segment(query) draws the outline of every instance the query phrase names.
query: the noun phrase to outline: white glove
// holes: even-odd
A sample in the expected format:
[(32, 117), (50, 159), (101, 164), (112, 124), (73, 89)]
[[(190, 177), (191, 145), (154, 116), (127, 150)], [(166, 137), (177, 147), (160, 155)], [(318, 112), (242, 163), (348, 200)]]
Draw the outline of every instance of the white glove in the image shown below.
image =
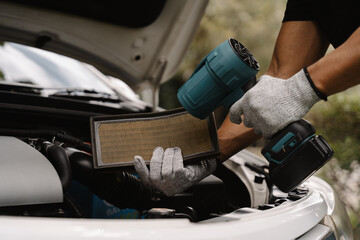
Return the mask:
[(269, 140), (273, 135), (287, 126), (287, 125), (304, 117), (313, 105), (320, 100), (319, 95), (326, 101), (326, 96), (322, 95), (316, 88), (308, 74), (305, 68), (303, 69), (287, 80), (272, 77), (267, 75), (260, 76), (258, 83), (230, 108), (230, 120), (234, 123), (240, 124), (242, 121), (241, 117), (244, 115), (244, 126), (254, 128), (255, 132)]
[(167, 196), (171, 196), (184, 191), (215, 171), (217, 163), (215, 159), (207, 160), (203, 160), (199, 162), (194, 162), (184, 167), (182, 154), (180, 148), (169, 148), (164, 151), (160, 146), (154, 149), (150, 164), (150, 172), (147, 167), (144, 160), (141, 156), (134, 156), (135, 168), (140, 177), (141, 181), (150, 185), (152, 185)]

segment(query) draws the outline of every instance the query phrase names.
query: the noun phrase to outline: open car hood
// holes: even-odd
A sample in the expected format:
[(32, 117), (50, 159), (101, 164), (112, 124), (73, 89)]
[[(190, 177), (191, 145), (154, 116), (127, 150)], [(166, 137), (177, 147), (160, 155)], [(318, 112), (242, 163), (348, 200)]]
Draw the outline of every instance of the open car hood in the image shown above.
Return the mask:
[(196, 1), (188, 0), (163, 0), (149, 1), (145, 0), (123, 1), (98, 0), (88, 1), (84, 0), (72, 1), (67, 0), (61, 1), (32, 0), (28, 1), (18, 0), (5, 1), (0, 0), (0, 41), (11, 41), (40, 48), (69, 56), (92, 65), (96, 67), (104, 73), (118, 78), (124, 81), (135, 90), (140, 90), (146, 86), (158, 84), (167, 80), (175, 73), (192, 39), (207, 6), (208, 0), (200, 0)]

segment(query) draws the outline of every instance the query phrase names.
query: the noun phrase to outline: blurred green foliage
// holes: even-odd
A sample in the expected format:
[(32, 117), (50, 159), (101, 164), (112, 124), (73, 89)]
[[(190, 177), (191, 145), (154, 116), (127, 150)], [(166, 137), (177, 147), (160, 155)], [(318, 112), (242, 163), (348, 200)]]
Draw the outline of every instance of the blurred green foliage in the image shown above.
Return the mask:
[(181, 107), (181, 105), (177, 98), (177, 91), (181, 86), (182, 85), (184, 80), (183, 79), (181, 73), (178, 73), (169, 81), (161, 85), (160, 87), (159, 102), (161, 107), (167, 109), (172, 109), (176, 108)]
[(358, 175), (360, 171), (353, 171), (354, 162), (359, 162), (360, 156), (360, 103), (360, 86), (356, 86), (348, 90), (329, 97), (327, 102), (322, 101), (316, 104), (311, 110), (306, 117), (314, 126), (319, 134), (323, 135), (334, 151), (334, 156), (332, 160), (322, 168), (318, 175), (331, 184), (334, 189), (339, 192), (342, 200), (345, 204), (353, 226), (354, 236), (359, 236), (360, 230), (360, 210), (357, 203), (351, 202), (351, 199), (358, 199), (359, 195), (359, 189), (360, 183), (357, 183), (350, 175)]
[(331, 96), (327, 102), (321, 102), (315, 105), (309, 113), (306, 118), (310, 120), (315, 127), (318, 133), (322, 134), (334, 150), (334, 156), (338, 161), (342, 168), (349, 169), (351, 162), (355, 160), (359, 162), (360, 156), (360, 105), (359, 103), (360, 97), (357, 93), (360, 89), (357, 87), (348, 91)]
[(184, 78), (187, 79), (197, 65), (210, 51), (229, 38), (235, 38), (248, 48), (262, 66), (261, 71), (265, 71), (271, 57), (276, 37), (280, 28), (286, 4), (285, 0), (260, 1), (248, 0), (224, 0), (220, 1), (216, 0), (210, 0), (209, 5), (203, 18), (194, 40), (189, 50), (186, 55), (180, 70), (185, 75)]

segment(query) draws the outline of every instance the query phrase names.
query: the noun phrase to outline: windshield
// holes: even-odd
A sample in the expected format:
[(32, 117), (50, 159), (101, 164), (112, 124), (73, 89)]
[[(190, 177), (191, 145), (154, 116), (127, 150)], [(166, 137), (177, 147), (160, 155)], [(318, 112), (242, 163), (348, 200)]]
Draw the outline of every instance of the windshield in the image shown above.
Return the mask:
[(29, 86), (39, 87), (47, 89), (85, 89), (112, 94), (115, 94), (110, 87), (109, 87), (94, 74), (85, 64), (73, 59), (50, 52), (13, 43), (5, 42), (0, 45), (0, 83), (16, 83), (29, 84)]

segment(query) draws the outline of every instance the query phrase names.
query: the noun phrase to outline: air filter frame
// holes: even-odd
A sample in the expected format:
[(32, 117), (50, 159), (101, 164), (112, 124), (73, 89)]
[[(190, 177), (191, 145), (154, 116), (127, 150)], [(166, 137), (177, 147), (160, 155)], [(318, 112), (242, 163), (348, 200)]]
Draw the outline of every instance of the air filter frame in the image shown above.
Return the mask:
[(179, 108), (172, 110), (158, 112), (104, 116), (91, 117), (90, 121), (92, 140), (94, 165), (95, 169), (133, 167), (134, 155), (141, 155), (148, 165), (154, 148), (160, 146), (164, 148), (171, 147), (181, 147), (183, 154), (184, 162), (199, 160), (206, 158), (213, 158), (219, 155), (219, 148), (217, 134), (217, 129), (213, 113), (208, 118), (201, 120), (192, 116), (183, 108)]

